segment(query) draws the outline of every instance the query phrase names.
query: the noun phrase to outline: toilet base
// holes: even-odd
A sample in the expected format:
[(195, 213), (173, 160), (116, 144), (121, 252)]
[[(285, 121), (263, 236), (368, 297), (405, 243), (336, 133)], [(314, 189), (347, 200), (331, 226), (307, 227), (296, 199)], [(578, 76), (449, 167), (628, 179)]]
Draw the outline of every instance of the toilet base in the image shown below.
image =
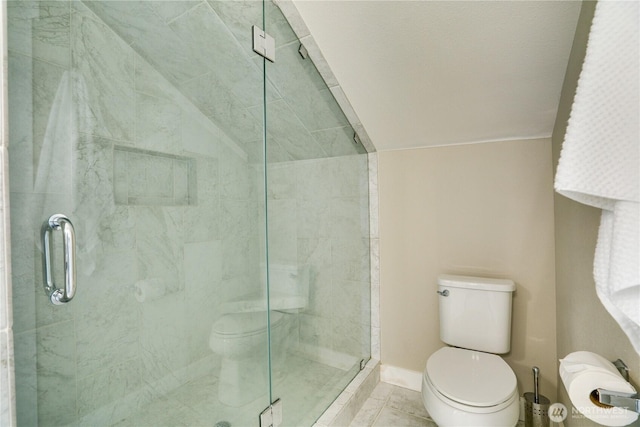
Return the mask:
[[(265, 330), (260, 333), (226, 339), (218, 338), (214, 341), (215, 351), (222, 356), (218, 387), (218, 400), (225, 405), (233, 407), (241, 407), (261, 397), (266, 396), (269, 391), (268, 383), (269, 367), (267, 362), (269, 358), (267, 331)], [(271, 336), (271, 366), (274, 371), (278, 371), (280, 366), (286, 366), (287, 354), (294, 345), (292, 339), (296, 324), (294, 316), (287, 315), (277, 324), (272, 325)]]
[(455, 408), (451, 403), (447, 402), (433, 390), (425, 375), (423, 375), (422, 382), (422, 397), (425, 408), (435, 423), (440, 427), (459, 427), (464, 426), (487, 427), (513, 427), (518, 423), (520, 406), (519, 401), (519, 396), (517, 391), (510, 397), (509, 401), (499, 407), (502, 408), (492, 412), (488, 408), (482, 413), (465, 411), (458, 403)]
[(261, 354), (254, 354), (244, 358), (223, 358), (220, 373), (218, 388), (218, 398), (220, 402), (228, 406), (235, 407), (240, 407), (268, 393), (267, 381), (268, 373), (268, 366)]

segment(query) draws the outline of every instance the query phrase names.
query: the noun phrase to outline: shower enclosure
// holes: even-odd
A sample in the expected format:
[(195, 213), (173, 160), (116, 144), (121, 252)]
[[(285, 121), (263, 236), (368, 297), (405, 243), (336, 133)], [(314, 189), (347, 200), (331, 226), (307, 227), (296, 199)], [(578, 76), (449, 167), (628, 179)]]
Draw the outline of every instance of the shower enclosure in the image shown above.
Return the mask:
[[(157, 426), (162, 425), (259, 426), (259, 414), (275, 402), (284, 426), (312, 425), (370, 357), (369, 213), (367, 153), (279, 8), (270, 1), (51, 1), (11, 0), (7, 3), (10, 208), (17, 421), (19, 426)], [(260, 42), (260, 28), (274, 38), (275, 63), (253, 52), (253, 26)]]

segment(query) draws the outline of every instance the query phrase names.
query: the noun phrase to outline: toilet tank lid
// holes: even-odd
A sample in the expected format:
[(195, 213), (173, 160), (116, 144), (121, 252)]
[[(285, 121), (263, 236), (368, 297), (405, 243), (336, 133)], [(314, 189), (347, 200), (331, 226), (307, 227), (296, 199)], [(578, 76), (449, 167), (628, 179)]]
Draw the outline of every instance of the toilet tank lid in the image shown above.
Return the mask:
[(468, 276), (450, 275), (440, 275), (438, 278), (438, 284), (442, 286), (471, 289), (506, 292), (511, 292), (515, 291), (515, 284), (512, 280), (506, 279), (485, 278)]

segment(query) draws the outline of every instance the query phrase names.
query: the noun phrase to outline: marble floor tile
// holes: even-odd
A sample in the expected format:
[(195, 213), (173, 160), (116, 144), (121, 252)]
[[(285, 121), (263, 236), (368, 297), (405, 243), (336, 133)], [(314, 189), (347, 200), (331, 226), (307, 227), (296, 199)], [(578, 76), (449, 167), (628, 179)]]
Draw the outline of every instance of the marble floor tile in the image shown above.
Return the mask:
[(374, 389), (371, 394), (353, 420), (349, 427), (403, 427), (418, 426), (437, 427), (435, 423), (431, 420), (422, 403), (421, 393), (386, 383), (380, 382)]
[(408, 414), (424, 418), (428, 418), (429, 416), (424, 406), (421, 393), (416, 391), (398, 387), (396, 387), (391, 394), (386, 406), (392, 409), (395, 409)]
[(432, 421), (428, 419), (419, 417), (394, 409), (388, 407), (384, 407), (371, 427), (437, 427), (437, 425)]
[(397, 387), (387, 383), (383, 382), (379, 382), (374, 389), (369, 397), (373, 399), (386, 401), (394, 390)]
[[(376, 386), (348, 427), (437, 427), (436, 423), (432, 420), (423, 406), (421, 393), (386, 383), (380, 382)], [(524, 421), (519, 421), (516, 427), (524, 427)]]
[(352, 422), (351, 421), (350, 427), (369, 427), (373, 425), (373, 424), (384, 407), (385, 401), (383, 400), (379, 400), (369, 397), (365, 402), (360, 410), (356, 415)]

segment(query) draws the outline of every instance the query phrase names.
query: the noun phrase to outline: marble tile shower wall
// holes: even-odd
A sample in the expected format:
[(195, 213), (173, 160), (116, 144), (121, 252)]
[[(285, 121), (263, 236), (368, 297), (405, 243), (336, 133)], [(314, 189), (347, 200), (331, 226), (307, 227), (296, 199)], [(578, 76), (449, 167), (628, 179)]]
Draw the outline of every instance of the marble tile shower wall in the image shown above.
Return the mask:
[[(251, 163), (261, 163), (263, 156), (262, 144), (263, 96), (262, 58), (253, 53), (251, 46), (251, 25), (262, 27), (262, 1), (208, 1), (190, 1), (86, 2), (87, 6), (164, 76), (206, 116), (212, 120), (241, 147)], [(365, 152), (364, 148), (353, 144), (353, 130), (311, 60), (303, 60), (298, 52), (300, 43), (278, 7), (271, 2), (265, 2), (266, 30), (276, 39), (276, 64), (267, 63), (267, 82), (269, 161), (275, 162), (330, 157)], [(192, 66), (184, 67), (185, 62)]]
[[(50, 2), (8, 2), (9, 21), (11, 165), (14, 332), (16, 357), (18, 421), (19, 425), (39, 425), (38, 419), (53, 425), (101, 425), (113, 423), (130, 411), (207, 370), (217, 370), (207, 340), (220, 303), (255, 289), (258, 284), (260, 222), (256, 171), (224, 132), (202, 114), (126, 42), (81, 2), (54, 1)], [(72, 304), (55, 307), (48, 302), (42, 289), (39, 231), (43, 220), (58, 212), (67, 213), (75, 222), (78, 239), (78, 293)], [(136, 282), (161, 278), (167, 294), (155, 300), (141, 303), (135, 299)], [(174, 189), (168, 203), (167, 185)]]
[(293, 264), (309, 269), (309, 305), (300, 315), (300, 342), (310, 355), (321, 358), (323, 362), (349, 369), (360, 359), (369, 357), (371, 319), (370, 286), (368, 170), (367, 156), (354, 155), (331, 158), (288, 162), (270, 165), (268, 171), (269, 223), (269, 255), (271, 262)]

